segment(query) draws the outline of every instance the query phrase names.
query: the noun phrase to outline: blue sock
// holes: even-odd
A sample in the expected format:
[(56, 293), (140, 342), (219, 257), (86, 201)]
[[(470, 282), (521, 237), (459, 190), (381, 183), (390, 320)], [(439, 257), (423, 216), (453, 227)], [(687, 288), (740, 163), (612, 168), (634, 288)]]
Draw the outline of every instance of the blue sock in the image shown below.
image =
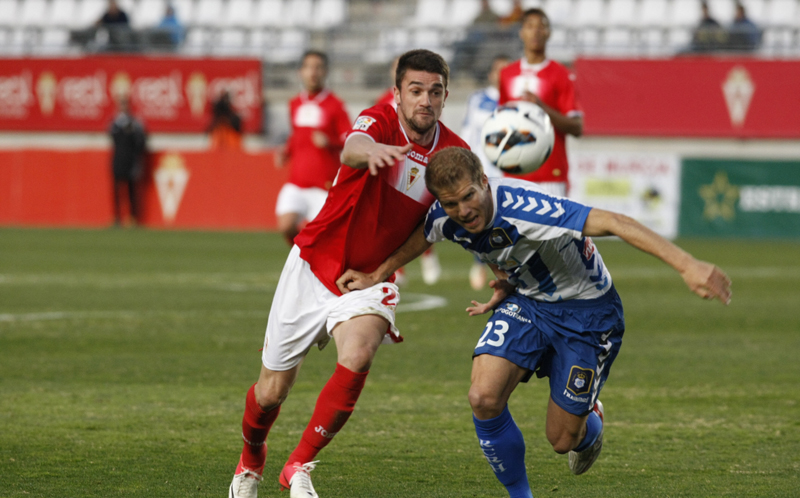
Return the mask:
[(602, 429), (602, 421), (596, 412), (592, 411), (586, 421), (587, 432), (584, 438), (581, 442), (573, 451), (579, 452), (585, 450), (595, 443)]
[(499, 481), (504, 485), (512, 498), (533, 498), (528, 481), (525, 466), (525, 445), (523, 436), (506, 406), (502, 414), (497, 417), (482, 421), (472, 416), (482, 451)]

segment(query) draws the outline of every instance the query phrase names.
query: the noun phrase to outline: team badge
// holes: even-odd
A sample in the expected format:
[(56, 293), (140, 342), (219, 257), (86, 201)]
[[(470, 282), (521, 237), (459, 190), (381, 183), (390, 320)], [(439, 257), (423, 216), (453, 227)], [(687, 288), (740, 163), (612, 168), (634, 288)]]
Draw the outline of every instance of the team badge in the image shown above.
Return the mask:
[(495, 249), (499, 248), (503, 248), (512, 245), (512, 240), (508, 235), (503, 228), (497, 227), (491, 231), (489, 243)]
[(372, 124), (376, 122), (374, 118), (367, 116), (358, 117), (353, 126), (353, 130), (367, 131)]
[(415, 166), (410, 168), (408, 175), (408, 179), (407, 183), (406, 190), (409, 190), (414, 184), (420, 176), (420, 171), (418, 167)]
[(573, 366), (571, 369), (567, 385), (567, 389), (576, 395), (583, 395), (590, 392), (594, 375), (594, 370)]

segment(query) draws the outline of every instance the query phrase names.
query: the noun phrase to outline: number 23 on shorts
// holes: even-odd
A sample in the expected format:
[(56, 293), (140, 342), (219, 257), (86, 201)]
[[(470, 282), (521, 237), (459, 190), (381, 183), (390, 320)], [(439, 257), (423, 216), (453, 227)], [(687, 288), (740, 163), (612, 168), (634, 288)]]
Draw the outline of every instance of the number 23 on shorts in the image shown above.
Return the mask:
[(499, 347), (505, 342), (505, 333), (508, 331), (509, 327), (508, 323), (502, 320), (495, 320), (488, 322), (484, 331), (476, 346), (476, 349), (484, 346), (487, 344), (494, 347)]

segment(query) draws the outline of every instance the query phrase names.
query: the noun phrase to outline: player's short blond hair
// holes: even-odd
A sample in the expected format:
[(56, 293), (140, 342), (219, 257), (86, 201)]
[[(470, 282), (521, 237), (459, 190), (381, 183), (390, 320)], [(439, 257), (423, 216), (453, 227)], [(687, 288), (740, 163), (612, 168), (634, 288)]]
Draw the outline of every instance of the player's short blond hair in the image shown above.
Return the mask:
[(460, 147), (447, 147), (434, 154), (426, 168), (425, 179), (428, 190), (438, 199), (438, 192), (452, 187), (467, 177), (472, 182), (478, 184), (482, 183), (484, 175), (483, 167), (478, 157), (468, 149)]

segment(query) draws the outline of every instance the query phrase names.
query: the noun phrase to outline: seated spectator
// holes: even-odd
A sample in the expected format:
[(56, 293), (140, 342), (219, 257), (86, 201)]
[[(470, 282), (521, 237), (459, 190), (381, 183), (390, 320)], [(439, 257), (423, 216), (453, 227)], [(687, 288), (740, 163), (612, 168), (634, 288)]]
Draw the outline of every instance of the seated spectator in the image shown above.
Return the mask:
[(165, 14), (163, 18), (157, 27), (170, 33), (173, 45), (180, 45), (183, 41), (185, 33), (184, 27), (177, 18), (174, 7), (168, 4)]
[(694, 52), (705, 52), (718, 50), (724, 47), (727, 39), (727, 34), (718, 22), (710, 14), (707, 2), (701, 2), (701, 20), (694, 33), (690, 49)]
[(746, 16), (745, 8), (741, 3), (737, 3), (735, 17), (728, 34), (728, 47), (732, 50), (736, 50), (749, 51), (754, 50), (760, 45), (761, 39), (761, 30), (757, 27), (755, 23)]
[(209, 127), (208, 131), (210, 135), (210, 150), (240, 150), (242, 139), (242, 123), (241, 119), (234, 109), (231, 100), (230, 92), (224, 91), (213, 105), (212, 112), (212, 121)]
[(127, 15), (119, 6), (116, 0), (109, 0), (108, 4), (108, 8), (101, 18), (96, 21), (96, 26), (129, 26), (129, 20)]
[(473, 21), (473, 25), (482, 25), (480, 24), (496, 25), (500, 22), (500, 18), (492, 9), (490, 5), (489, 0), (482, 0), (481, 5), (481, 10), (477, 17)]
[(524, 10), (521, 0), (514, 0), (513, 5), (512, 11), (506, 16), (500, 19), (500, 23), (505, 26), (514, 25), (519, 23), (522, 21)]

